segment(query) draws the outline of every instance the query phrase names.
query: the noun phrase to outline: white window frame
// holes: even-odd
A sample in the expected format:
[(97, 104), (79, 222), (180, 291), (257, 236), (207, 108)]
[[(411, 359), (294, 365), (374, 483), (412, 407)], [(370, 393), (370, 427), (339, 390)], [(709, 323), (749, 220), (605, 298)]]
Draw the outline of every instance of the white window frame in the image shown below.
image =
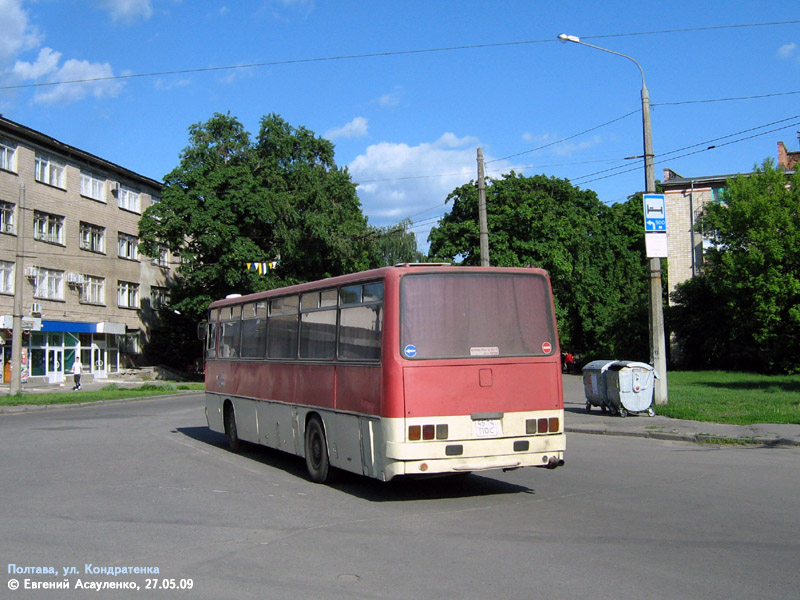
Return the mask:
[(138, 238), (124, 233), (118, 233), (118, 257), (131, 260), (138, 260)]
[(81, 221), (80, 229), (79, 247), (83, 250), (98, 253), (105, 254), (105, 228)]
[(165, 287), (151, 286), (150, 298), (151, 300), (151, 310), (159, 310), (167, 307), (169, 300), (169, 290)]
[(86, 304), (105, 305), (105, 279), (100, 277), (96, 277), (88, 275), (84, 275), (84, 283), (81, 290), (80, 302)]
[(35, 157), (35, 177), (36, 181), (59, 188), (65, 189), (66, 169), (66, 164), (59, 161), (47, 155), (37, 153)]
[(157, 250), (157, 255), (151, 259), (151, 264), (162, 267), (168, 267), (169, 252), (167, 247), (162, 245), (158, 245)]
[(17, 146), (6, 140), (0, 140), (0, 169), (6, 170), (12, 172), (17, 172)]
[(16, 205), (11, 203), (0, 201), (0, 232), (5, 233), (15, 233), (15, 215)]
[(106, 192), (105, 179), (98, 176), (88, 171), (81, 170), (80, 179), (80, 195), (102, 202), (106, 202)]
[(141, 354), (142, 350), (141, 336), (139, 331), (118, 335), (118, 348), (121, 353), (128, 354)]
[(139, 284), (131, 282), (122, 281), (118, 281), (117, 292), (117, 303), (120, 308), (126, 308), (137, 309), (139, 302)]
[(39, 267), (35, 280), (34, 297), (38, 298), (54, 300), (64, 300), (64, 271), (43, 268)]
[(141, 193), (125, 185), (121, 184), (120, 183), (117, 194), (119, 208), (136, 213), (140, 213), (140, 209)]
[(63, 238), (64, 220), (63, 216), (38, 211), (34, 211), (34, 227), (33, 236), (35, 240), (41, 241), (54, 244), (64, 245)]
[(5, 294), (14, 294), (15, 288), (15, 262), (0, 261), (0, 293)]

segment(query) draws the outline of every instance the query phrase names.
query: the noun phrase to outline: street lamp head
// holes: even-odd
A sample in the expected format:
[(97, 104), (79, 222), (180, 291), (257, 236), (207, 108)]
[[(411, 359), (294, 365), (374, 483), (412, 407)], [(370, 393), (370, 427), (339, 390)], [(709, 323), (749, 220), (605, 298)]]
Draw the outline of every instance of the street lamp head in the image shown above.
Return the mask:
[(580, 39), (578, 36), (570, 35), (562, 33), (558, 37), (559, 40), (565, 43), (568, 42), (580, 43)]

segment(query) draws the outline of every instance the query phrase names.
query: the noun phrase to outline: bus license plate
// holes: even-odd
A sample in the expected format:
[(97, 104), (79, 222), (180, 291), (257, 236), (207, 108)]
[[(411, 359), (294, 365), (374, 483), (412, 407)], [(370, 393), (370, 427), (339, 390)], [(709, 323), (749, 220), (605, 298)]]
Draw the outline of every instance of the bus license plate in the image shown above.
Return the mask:
[(479, 420), (473, 421), (473, 436), (480, 438), (499, 437), (503, 435), (501, 421), (497, 419), (493, 419), (491, 420)]

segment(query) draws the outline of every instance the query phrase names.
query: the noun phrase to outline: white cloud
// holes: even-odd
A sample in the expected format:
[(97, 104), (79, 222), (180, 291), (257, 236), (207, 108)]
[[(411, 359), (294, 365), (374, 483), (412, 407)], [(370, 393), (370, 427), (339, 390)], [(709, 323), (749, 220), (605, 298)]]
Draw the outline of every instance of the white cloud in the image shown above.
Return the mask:
[(2, 27), (0, 37), (0, 65), (4, 65), (15, 59), (19, 53), (39, 46), (42, 38), (37, 29), (29, 24), (27, 12), (22, 9), (22, 0), (0, 0), (0, 15), (2, 15)]
[(382, 107), (391, 108), (399, 106), (401, 99), (402, 88), (398, 87), (394, 91), (380, 96), (377, 100), (377, 104)]
[(171, 79), (166, 81), (160, 78), (154, 82), (154, 88), (162, 90), (169, 90), (181, 88), (191, 85), (191, 79)]
[(101, 0), (100, 5), (103, 9), (108, 11), (114, 21), (128, 22), (129, 23), (141, 19), (146, 20), (150, 18), (152, 14), (151, 0)]
[[(412, 229), (417, 235), (419, 249), (426, 253), (428, 248), (427, 238), (430, 230), (437, 223), (437, 217), (450, 210), (450, 205), (445, 205), (446, 198), (454, 189), (477, 178), (476, 148), (478, 144), (477, 137), (459, 137), (451, 133), (446, 133), (434, 141), (413, 146), (403, 143), (384, 142), (370, 146), (347, 166), (355, 182), (359, 182), (358, 192), (364, 211), (371, 224), (379, 226), (391, 225), (410, 217), (414, 223)], [(507, 172), (514, 167), (502, 161), (491, 165), (493, 172)]]
[(798, 48), (798, 44), (794, 43), (789, 43), (781, 46), (778, 51), (778, 56), (781, 58), (790, 60), (791, 59), (795, 59), (800, 60), (800, 51)]
[(326, 131), (323, 136), (324, 137), (330, 140), (349, 138), (364, 137), (368, 135), (368, 122), (366, 118), (360, 117), (356, 117), (344, 126)]
[[(117, 97), (124, 84), (118, 80), (110, 79), (102, 79), (98, 81), (87, 81), (79, 83), (65, 83), (46, 88), (35, 95), (34, 102), (41, 104), (68, 103), (84, 99), (90, 95), (96, 98)], [(107, 63), (93, 63), (70, 59), (54, 72), (52, 79), (59, 81), (77, 81), (113, 77), (112, 67)]]
[(555, 136), (549, 133), (541, 134), (533, 134), (529, 132), (524, 132), (521, 136), (522, 140), (533, 146), (530, 150), (547, 148), (548, 153), (557, 156), (569, 156), (581, 151), (601, 144), (604, 140), (600, 135), (596, 135), (589, 139), (581, 142), (561, 141)]
[(61, 57), (61, 53), (55, 51), (48, 47), (44, 47), (40, 51), (36, 61), (33, 63), (22, 61), (17, 61), (13, 67), (12, 72), (25, 80), (37, 79), (56, 70)]

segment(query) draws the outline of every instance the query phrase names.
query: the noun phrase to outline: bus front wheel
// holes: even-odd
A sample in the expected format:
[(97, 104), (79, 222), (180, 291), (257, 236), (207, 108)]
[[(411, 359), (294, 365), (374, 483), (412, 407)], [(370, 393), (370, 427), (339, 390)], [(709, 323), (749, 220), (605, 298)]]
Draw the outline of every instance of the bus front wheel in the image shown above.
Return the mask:
[(236, 452), (240, 451), (241, 443), (238, 435), (235, 414), (232, 406), (228, 405), (225, 409), (224, 416), (224, 427), (228, 446), (231, 451)]
[(317, 483), (324, 483), (330, 480), (332, 468), (330, 464), (325, 434), (321, 420), (317, 417), (312, 417), (307, 424), (305, 436), (305, 456), (307, 469), (310, 476), (311, 480)]

